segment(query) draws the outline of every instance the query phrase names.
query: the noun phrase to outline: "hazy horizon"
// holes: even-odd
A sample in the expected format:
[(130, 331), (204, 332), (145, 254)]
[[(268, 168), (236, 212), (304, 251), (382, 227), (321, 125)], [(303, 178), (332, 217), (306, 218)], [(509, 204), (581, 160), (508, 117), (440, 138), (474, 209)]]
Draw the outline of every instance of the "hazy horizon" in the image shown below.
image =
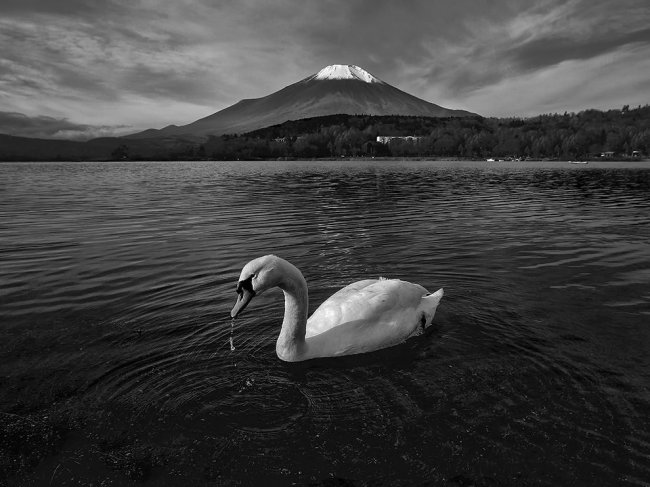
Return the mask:
[(114, 0), (93, 4), (84, 1), (6, 0), (0, 6), (0, 132), (33, 137), (83, 138), (121, 134), (173, 124), (183, 125), (225, 108), (242, 99), (263, 97), (333, 64), (353, 64), (363, 68), (384, 81), (415, 96), (447, 108), (468, 110), (486, 116), (532, 116), (543, 113), (615, 108), (648, 104), (647, 86), (650, 69), (650, 11), (643, 0), (628, 0), (616, 2), (576, 0), (470, 2), (414, 1), (406, 4), (384, 1), (273, 2), (241, 1), (215, 6), (206, 1), (144, 2), (128, 5)]

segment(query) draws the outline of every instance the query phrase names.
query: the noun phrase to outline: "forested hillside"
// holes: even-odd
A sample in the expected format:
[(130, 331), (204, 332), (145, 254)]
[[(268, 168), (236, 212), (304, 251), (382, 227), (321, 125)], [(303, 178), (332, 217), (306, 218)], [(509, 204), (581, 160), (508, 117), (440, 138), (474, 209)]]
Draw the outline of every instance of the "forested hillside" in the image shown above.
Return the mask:
[[(293, 121), (259, 130), (240, 136), (211, 137), (202, 147), (201, 151), (207, 158), (234, 159), (292, 157), (302, 158), (356, 156), (424, 156), (476, 158), (497, 157), (564, 158), (584, 158), (600, 156), (604, 152), (612, 152), (616, 158), (631, 157), (634, 151), (647, 155), (650, 151), (650, 105), (633, 109), (625, 105), (622, 109), (605, 111), (589, 110), (577, 113), (549, 114), (525, 119), (517, 118), (500, 119), (476, 117), (454, 118), (439, 118), (392, 116), (361, 116), (337, 115)], [(378, 136), (415, 136), (415, 140), (395, 139), (386, 144), (376, 142)]]

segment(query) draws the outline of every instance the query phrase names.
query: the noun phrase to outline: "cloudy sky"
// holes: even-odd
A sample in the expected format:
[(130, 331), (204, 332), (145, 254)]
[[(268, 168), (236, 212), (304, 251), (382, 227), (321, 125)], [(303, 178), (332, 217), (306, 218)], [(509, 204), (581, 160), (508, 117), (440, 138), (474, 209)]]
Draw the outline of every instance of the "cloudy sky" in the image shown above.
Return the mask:
[(356, 64), (398, 88), (442, 106), (469, 110), (487, 116), (529, 116), (542, 113), (616, 108), (650, 103), (650, 4), (645, 0), (304, 0), (0, 0), (0, 133), (29, 136), (79, 138), (132, 132), (147, 128), (189, 123), (246, 98), (262, 97), (308, 76), (331, 64)]

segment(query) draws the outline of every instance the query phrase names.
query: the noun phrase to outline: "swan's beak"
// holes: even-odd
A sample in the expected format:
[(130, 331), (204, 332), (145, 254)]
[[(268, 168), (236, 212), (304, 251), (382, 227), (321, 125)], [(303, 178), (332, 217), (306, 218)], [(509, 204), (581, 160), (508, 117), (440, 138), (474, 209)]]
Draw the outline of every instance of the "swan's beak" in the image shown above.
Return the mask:
[(231, 311), (231, 317), (236, 318), (246, 307), (252, 299), (256, 294), (252, 287), (251, 278), (245, 280), (238, 283), (237, 288), (238, 297), (235, 305)]

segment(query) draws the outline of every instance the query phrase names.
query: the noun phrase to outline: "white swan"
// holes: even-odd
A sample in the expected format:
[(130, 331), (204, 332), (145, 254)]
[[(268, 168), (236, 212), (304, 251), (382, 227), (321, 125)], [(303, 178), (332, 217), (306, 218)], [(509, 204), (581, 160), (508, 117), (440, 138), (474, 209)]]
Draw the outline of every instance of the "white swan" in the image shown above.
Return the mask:
[(430, 325), (443, 294), (443, 288), (430, 295), (423, 286), (403, 281), (391, 279), (371, 279), (359, 281), (344, 287), (319, 306), (308, 320), (308, 293), (307, 284), (301, 272), (289, 262), (273, 255), (268, 255), (251, 260), (242, 270), (237, 287), (238, 299), (231, 312), (233, 319), (241, 313), (253, 297), (273, 287), (279, 287), (285, 294), (285, 310), (283, 323), (276, 345), (276, 353), (281, 360), (293, 362), (322, 357), (333, 357), (368, 352), (396, 345), (417, 334)]

